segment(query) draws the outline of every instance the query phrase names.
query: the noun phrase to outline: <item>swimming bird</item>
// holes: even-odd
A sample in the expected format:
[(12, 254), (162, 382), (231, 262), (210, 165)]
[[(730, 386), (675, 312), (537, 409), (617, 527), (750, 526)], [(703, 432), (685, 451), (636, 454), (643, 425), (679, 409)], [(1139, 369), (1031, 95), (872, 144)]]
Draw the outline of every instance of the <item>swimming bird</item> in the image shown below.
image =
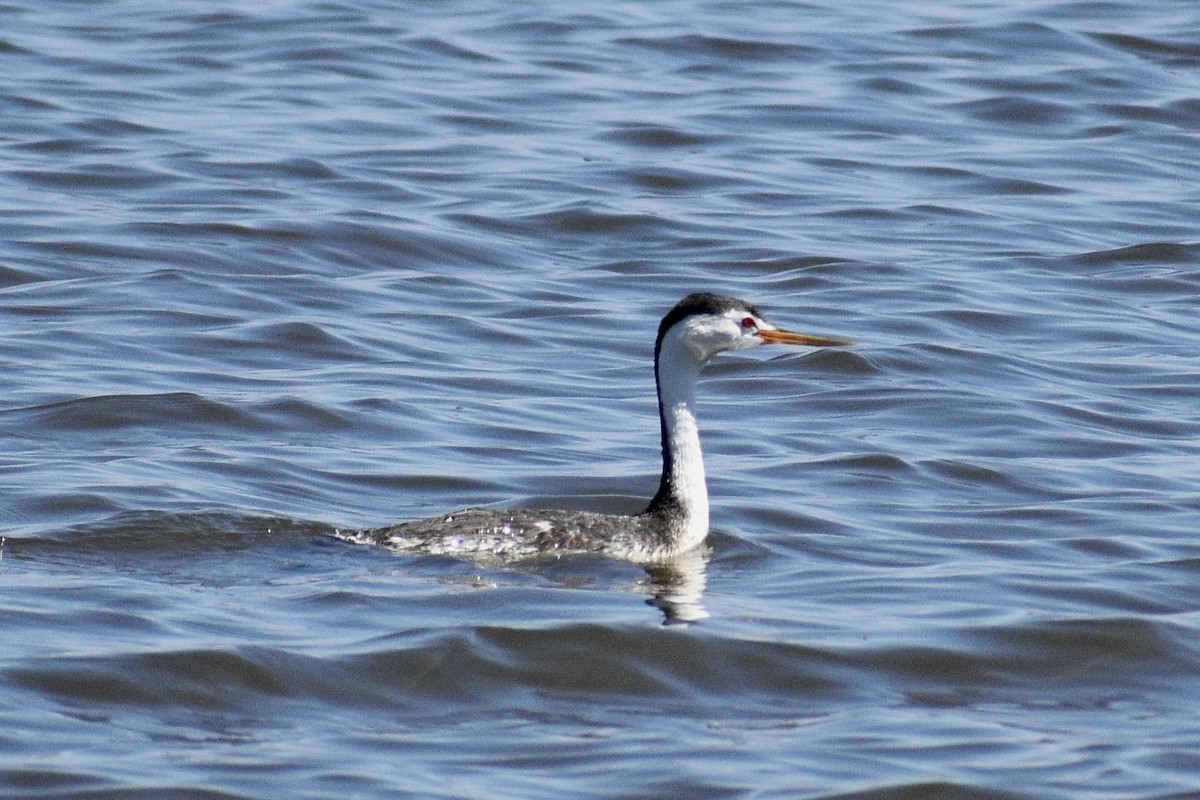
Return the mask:
[(852, 345), (850, 340), (785, 331), (768, 322), (758, 308), (741, 299), (704, 292), (686, 295), (661, 320), (653, 353), (662, 439), (662, 470), (658, 490), (643, 512), (631, 516), (582, 511), (470, 508), (442, 516), (360, 531), (335, 533), (340, 538), (353, 542), (385, 546), (394, 550), (469, 556), (528, 557), (541, 553), (594, 552), (643, 563), (665, 561), (700, 545), (709, 531), (709, 504), (694, 399), (694, 388), (704, 364), (720, 353), (771, 344), (831, 347)]

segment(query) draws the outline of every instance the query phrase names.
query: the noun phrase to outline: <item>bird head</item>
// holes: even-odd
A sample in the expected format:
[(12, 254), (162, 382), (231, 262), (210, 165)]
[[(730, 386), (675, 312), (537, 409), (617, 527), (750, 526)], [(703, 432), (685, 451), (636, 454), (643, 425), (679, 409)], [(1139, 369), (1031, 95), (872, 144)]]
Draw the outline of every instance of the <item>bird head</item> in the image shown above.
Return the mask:
[(851, 345), (850, 341), (845, 339), (792, 332), (780, 329), (765, 319), (757, 307), (743, 300), (709, 293), (694, 293), (684, 298), (669, 311), (660, 324), (656, 349), (656, 357), (660, 354), (664, 340), (669, 337), (701, 366), (719, 353), (750, 348), (766, 344), (781, 344), (822, 347)]

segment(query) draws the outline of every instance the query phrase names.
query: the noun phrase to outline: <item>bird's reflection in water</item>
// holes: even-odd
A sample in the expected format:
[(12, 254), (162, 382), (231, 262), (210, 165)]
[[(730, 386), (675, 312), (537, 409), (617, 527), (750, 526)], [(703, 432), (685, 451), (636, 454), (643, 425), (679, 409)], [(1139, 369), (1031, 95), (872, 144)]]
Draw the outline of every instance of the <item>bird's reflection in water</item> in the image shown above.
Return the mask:
[[(561, 557), (536, 557), (529, 559), (509, 559), (492, 555), (471, 554), (463, 560), (491, 573), (488, 577), (478, 573), (465, 582), (462, 576), (450, 579), (450, 583), (478, 588), (499, 588), (507, 583), (500, 574), (505, 573), (522, 574), (544, 580), (561, 589), (593, 591), (605, 589), (637, 594), (645, 597), (645, 603), (661, 611), (664, 625), (688, 625), (710, 617), (702, 602), (707, 580), (707, 567), (712, 555), (712, 548), (706, 544), (665, 561), (641, 564), (645, 576), (621, 585), (627, 569), (635, 565), (590, 554), (567, 554)], [(597, 562), (610, 562), (610, 568), (600, 567)], [(615, 586), (610, 581), (614, 579), (618, 582)]]
[(648, 576), (639, 583), (639, 589), (652, 595), (645, 602), (663, 612), (663, 625), (687, 625), (708, 618), (709, 614), (703, 604), (703, 597), (707, 581), (707, 568), (713, 550), (706, 545), (686, 552), (669, 561), (644, 565)]

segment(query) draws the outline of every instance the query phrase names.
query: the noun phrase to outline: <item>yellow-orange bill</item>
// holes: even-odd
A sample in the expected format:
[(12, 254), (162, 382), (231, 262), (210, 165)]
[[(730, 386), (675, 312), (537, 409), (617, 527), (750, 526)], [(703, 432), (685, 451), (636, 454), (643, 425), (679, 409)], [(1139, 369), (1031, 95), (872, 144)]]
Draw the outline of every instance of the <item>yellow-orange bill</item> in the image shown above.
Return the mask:
[(822, 347), (849, 346), (854, 344), (851, 340), (823, 336), (795, 333), (777, 329), (771, 330), (759, 330), (756, 335), (765, 342), (772, 344), (786, 344)]

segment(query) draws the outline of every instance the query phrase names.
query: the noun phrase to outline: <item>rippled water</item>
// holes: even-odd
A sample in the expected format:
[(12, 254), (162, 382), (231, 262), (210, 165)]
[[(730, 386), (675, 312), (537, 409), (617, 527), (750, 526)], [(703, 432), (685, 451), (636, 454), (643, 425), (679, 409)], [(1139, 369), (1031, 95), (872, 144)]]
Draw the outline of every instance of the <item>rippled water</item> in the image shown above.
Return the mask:
[[(1200, 15), (1188, 3), (1024, 2), (960, 4), (646, 2), (573, 9), (570, 4), (152, 3), (16, 3), (0, 6), (0, 365), (0, 795), (16, 798), (532, 797), (1175, 798), (1200, 796), (1200, 423), (1197, 419), (1200, 267)], [(482, 502), (635, 511), (656, 486), (658, 445), (649, 350), (659, 315), (685, 292), (703, 287), (750, 298), (780, 325), (856, 338), (853, 351), (739, 353), (714, 362), (699, 392), (715, 519), (709, 548), (663, 570), (584, 556), (505, 566), (350, 547), (325, 535), (335, 526), (378, 525)]]

